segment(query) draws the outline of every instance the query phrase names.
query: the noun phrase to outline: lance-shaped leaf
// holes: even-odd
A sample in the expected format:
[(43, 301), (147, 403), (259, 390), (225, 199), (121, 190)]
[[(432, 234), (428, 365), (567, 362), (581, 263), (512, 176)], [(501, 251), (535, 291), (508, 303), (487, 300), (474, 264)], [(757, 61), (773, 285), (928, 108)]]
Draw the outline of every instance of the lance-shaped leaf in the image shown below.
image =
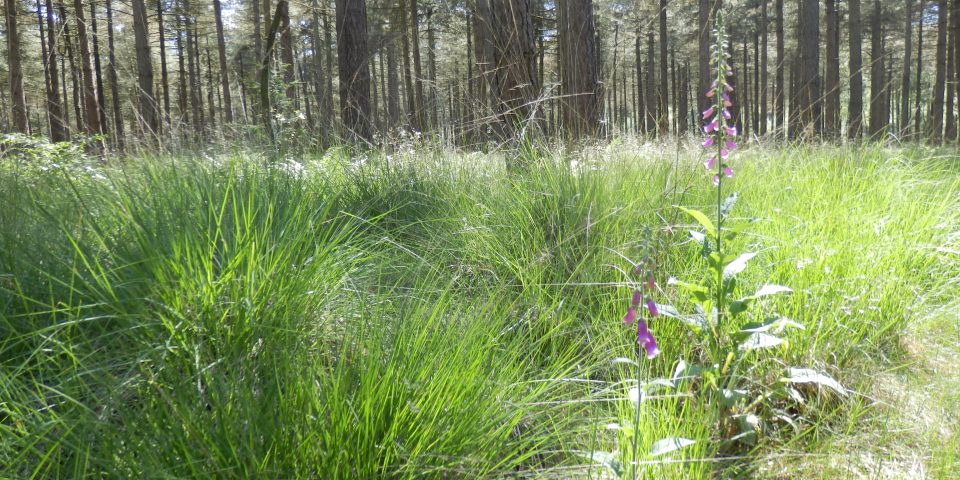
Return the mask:
[(697, 443), (693, 440), (679, 437), (669, 437), (657, 441), (652, 444), (650, 452), (650, 456), (658, 456), (673, 452), (694, 444)]
[(708, 236), (712, 237), (716, 237), (716, 228), (708, 216), (699, 210), (693, 209), (689, 209), (685, 207), (677, 207), (682, 211), (688, 214), (704, 227)]
[(575, 454), (583, 458), (587, 459), (596, 464), (610, 469), (615, 474), (617, 478), (621, 477), (623, 473), (622, 465), (616, 453), (597, 451), (592, 452), (582, 451), (574, 451)]
[(788, 372), (788, 377), (781, 379), (783, 382), (799, 384), (802, 383), (810, 383), (829, 388), (842, 396), (847, 396), (847, 391), (838, 381), (827, 375), (812, 369), (802, 368), (790, 368)]
[(723, 270), (723, 277), (728, 278), (738, 274), (745, 270), (748, 262), (758, 254), (755, 252), (748, 252), (741, 255), (726, 265)]
[(779, 334), (788, 328), (805, 329), (803, 325), (785, 317), (772, 317), (761, 323), (753, 322), (745, 325), (741, 332), (746, 333), (768, 333)]
[(776, 336), (765, 333), (752, 333), (740, 344), (738, 348), (745, 351), (777, 347), (782, 344), (784, 340)]

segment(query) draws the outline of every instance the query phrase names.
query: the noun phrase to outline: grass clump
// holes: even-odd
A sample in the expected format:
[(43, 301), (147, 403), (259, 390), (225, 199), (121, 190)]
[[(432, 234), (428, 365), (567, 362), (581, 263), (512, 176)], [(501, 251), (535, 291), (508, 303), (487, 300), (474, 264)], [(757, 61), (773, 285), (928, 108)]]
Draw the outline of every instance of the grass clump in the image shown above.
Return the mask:
[[(576, 159), (545, 155), (522, 171), (507, 170), (497, 155), (408, 153), (358, 162), (344, 154), (277, 165), (242, 155), (219, 158), (145, 158), (115, 166), (83, 165), (51, 172), (40, 160), (2, 166), (0, 192), (0, 475), (19, 478), (148, 477), (315, 477), (334, 478), (513, 477), (579, 477), (596, 468), (578, 452), (620, 452), (630, 448), (626, 430), (639, 440), (643, 475), (670, 478), (708, 477), (721, 471), (717, 409), (681, 391), (649, 396), (642, 405), (640, 424), (622, 421), (635, 411), (628, 395), (633, 368), (610, 360), (634, 356), (629, 330), (618, 325), (630, 285), (625, 271), (642, 232), (650, 228), (661, 271), (687, 279), (703, 271), (676, 205), (700, 208), (712, 201), (694, 167), (699, 161), (685, 150), (665, 158), (623, 146), (593, 150)], [(752, 226), (735, 246), (763, 252), (740, 281), (745, 292), (767, 281), (791, 285), (795, 295), (776, 300), (776, 310), (807, 327), (777, 352), (790, 365), (816, 365), (855, 392), (865, 391), (869, 373), (897, 361), (899, 347), (925, 310), (956, 296), (960, 269), (944, 250), (957, 249), (959, 179), (957, 161), (923, 149), (753, 149), (742, 153), (736, 189), (743, 192), (736, 214)], [(780, 425), (762, 433), (750, 459), (853, 431), (870, 402), (853, 395), (842, 403), (815, 399), (789, 413), (794, 426)], [(678, 361), (700, 355), (683, 324), (660, 317), (651, 323), (663, 354), (640, 373), (648, 379), (673, 376)], [(666, 437), (691, 438), (697, 444), (664, 457), (648, 455), (650, 445)], [(679, 293), (662, 281), (662, 299), (684, 309)], [(769, 381), (761, 369), (751, 374), (756, 382)], [(736, 468), (756, 470), (748, 459)]]

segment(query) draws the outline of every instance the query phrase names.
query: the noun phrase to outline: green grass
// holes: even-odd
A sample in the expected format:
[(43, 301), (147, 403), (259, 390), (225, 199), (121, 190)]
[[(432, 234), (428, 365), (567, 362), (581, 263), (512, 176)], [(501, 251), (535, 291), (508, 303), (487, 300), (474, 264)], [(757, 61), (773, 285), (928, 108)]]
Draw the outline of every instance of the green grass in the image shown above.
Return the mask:
[[(241, 154), (215, 158), (140, 158), (102, 167), (67, 158), (0, 165), (0, 477), (25, 478), (380, 478), (595, 478), (602, 473), (578, 453), (605, 450), (628, 462), (634, 409), (626, 394), (636, 373), (611, 359), (635, 356), (630, 330), (620, 323), (631, 291), (625, 273), (645, 227), (653, 228), (662, 303), (688, 308), (665, 279), (701, 280), (704, 270), (678, 205), (709, 209), (712, 191), (693, 150), (627, 145), (588, 149), (575, 157), (543, 152), (528, 169), (505, 169), (503, 156), (433, 151), (351, 158), (341, 151), (300, 162), (271, 162)], [(788, 412), (794, 424), (772, 422), (754, 447), (724, 448), (720, 410), (690, 388), (643, 402), (637, 436), (644, 478), (702, 478), (748, 472), (762, 477), (800, 471), (815, 476), (833, 471), (822, 455), (832, 446), (861, 442), (865, 452), (896, 414), (874, 398), (874, 380), (885, 371), (903, 375), (910, 392), (943, 409), (943, 421), (957, 422), (955, 388), (925, 392), (909, 344), (957, 358), (957, 342), (927, 343), (951, 324), (943, 314), (960, 291), (960, 160), (930, 149), (752, 148), (735, 156), (739, 201), (733, 214), (751, 224), (734, 249), (761, 251), (739, 282), (745, 293), (766, 282), (790, 285), (796, 292), (768, 306), (806, 326), (785, 347), (751, 357), (745, 371), (755, 386), (775, 382), (781, 365), (814, 367), (837, 378), (854, 393), (843, 400), (814, 394)], [(702, 355), (697, 338), (675, 320), (660, 318), (651, 323), (664, 354), (641, 365), (644, 378), (670, 377), (679, 359), (694, 361)], [(928, 472), (947, 472), (956, 462), (957, 429), (927, 431), (906, 440), (928, 447), (943, 443), (922, 459)], [(666, 457), (647, 456), (651, 443), (666, 437), (688, 437), (697, 443)]]

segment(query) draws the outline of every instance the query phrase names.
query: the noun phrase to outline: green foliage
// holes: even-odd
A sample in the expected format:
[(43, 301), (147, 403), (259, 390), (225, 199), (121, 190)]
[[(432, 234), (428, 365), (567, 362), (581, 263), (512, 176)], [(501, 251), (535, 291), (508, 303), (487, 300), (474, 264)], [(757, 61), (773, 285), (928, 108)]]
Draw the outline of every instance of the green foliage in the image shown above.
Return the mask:
[[(700, 340), (713, 326), (702, 302), (711, 300), (704, 244), (691, 240), (674, 205), (703, 210), (709, 199), (690, 187), (686, 152), (677, 166), (642, 158), (626, 147), (583, 154), (577, 166), (547, 155), (521, 172), (506, 170), (501, 156), (420, 151), (353, 159), (344, 152), (284, 163), (255, 157), (147, 158), (107, 166), (77, 157), (77, 169), (40, 170), (48, 156), (0, 166), (0, 477), (25, 478), (250, 478), (578, 477), (595, 468), (577, 452), (609, 452), (626, 472), (622, 452), (637, 439), (643, 475), (658, 478), (709, 478), (756, 467), (717, 462), (720, 440), (755, 430), (757, 460), (784, 443), (827, 437), (854, 407), (853, 389), (880, 367), (870, 359), (894, 351), (920, 305), (956, 298), (960, 271), (936, 247), (956, 249), (960, 182), (956, 164), (923, 150), (751, 150), (738, 171), (741, 200), (723, 225), (748, 224), (723, 250), (761, 252), (726, 283), (740, 310), (723, 331), (738, 358), (736, 384), (723, 384), (725, 355), (715, 368)], [(641, 365), (642, 384), (634, 383), (636, 363), (609, 360), (634, 357), (632, 332), (616, 326), (622, 313), (625, 274), (615, 268), (647, 227), (653, 227), (658, 269), (688, 281), (660, 287), (674, 306), (651, 324), (664, 354)], [(752, 335), (790, 339), (771, 349), (737, 350)], [(790, 413), (796, 428), (764, 429), (778, 413)], [(718, 395), (716, 403), (692, 400), (707, 384)], [(848, 400), (837, 402), (829, 378), (847, 387)], [(770, 383), (784, 393), (754, 404)], [(810, 368), (812, 372), (783, 370), (773, 359)], [(721, 271), (737, 258), (723, 257), (716, 265)]]

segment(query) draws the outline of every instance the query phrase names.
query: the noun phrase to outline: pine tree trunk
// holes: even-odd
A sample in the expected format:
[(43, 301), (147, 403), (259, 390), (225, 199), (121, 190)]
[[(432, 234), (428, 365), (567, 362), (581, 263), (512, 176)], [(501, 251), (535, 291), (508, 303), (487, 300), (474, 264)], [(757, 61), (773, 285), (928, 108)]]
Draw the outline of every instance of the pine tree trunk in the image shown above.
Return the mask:
[(148, 34), (148, 18), (144, 0), (132, 0), (137, 66), (139, 115), (143, 120), (147, 130), (147, 135), (152, 135), (158, 132), (159, 125), (154, 94), (154, 88), (153, 65)]
[[(432, 20), (433, 14), (433, 8), (432, 6), (427, 9), (428, 58), (428, 65), (430, 84), (429, 86), (430, 90), (429, 99), (430, 107), (428, 111), (430, 115), (429, 124), (436, 129), (439, 125), (438, 108), (439, 108), (436, 60), (436, 42), (435, 27)], [(542, 85), (543, 65), (543, 47), (542, 43), (543, 37), (541, 34), (540, 39), (540, 53), (541, 67), (540, 76)]]
[[(283, 76), (285, 84), (285, 94), (287, 98), (292, 104), (296, 97), (296, 81), (294, 69), (293, 36), (289, 11), (289, 2), (282, 2), (283, 9), (278, 8), (277, 11), (281, 17), (280, 34), (280, 53), (283, 71)], [(282, 3), (277, 3), (279, 8)]]
[(163, 98), (163, 112), (161, 125), (161, 129), (170, 129), (170, 103), (169, 80), (168, 70), (166, 58), (166, 40), (164, 22), (164, 0), (157, 0), (156, 5), (158, 33), (159, 35), (159, 54), (161, 73), (161, 82)]
[(599, 60), (592, 0), (560, 0), (557, 4), (558, 37), (559, 58), (561, 82), (561, 106), (564, 128), (571, 138), (592, 137), (599, 134), (601, 110), (601, 101), (599, 79)]
[(658, 124), (659, 114), (658, 87), (656, 84), (654, 50), (654, 36), (653, 32), (647, 32), (647, 96), (646, 102), (648, 111), (647, 126), (648, 132), (656, 136), (659, 132)]
[(800, 25), (798, 32), (799, 46), (799, 62), (798, 83), (799, 91), (795, 98), (799, 101), (796, 105), (798, 112), (797, 118), (799, 130), (803, 136), (809, 138), (816, 134), (819, 122), (820, 98), (819, 49), (819, 7), (818, 0), (801, 0), (801, 9), (799, 13)]
[(365, 0), (336, 0), (336, 23), (339, 69), (341, 113), (345, 130), (355, 140), (369, 141), (371, 137), (370, 126), (370, 112), (369, 89), (370, 78), (367, 60), (368, 50), (367, 16)]
[(76, 68), (75, 52), (69, 31), (66, 8), (63, 3), (58, 3), (59, 20), (69, 62), (69, 70), (71, 74), (71, 97), (76, 125), (76, 130), (81, 132), (85, 131), (81, 103), (81, 98), (79, 84), (80, 69)]
[[(95, 82), (91, 60), (90, 44), (87, 34), (87, 27), (82, 0), (75, 0), (74, 4), (77, 20), (77, 40), (79, 45), (82, 74), (82, 97), (85, 132), (89, 137), (103, 133), (99, 120), (97, 100), (97, 93), (95, 89)], [(89, 148), (91, 152), (99, 154), (102, 150), (98, 142), (90, 142)]]
[(880, 0), (874, 0), (874, 6), (871, 21), (871, 65), (870, 118), (868, 133), (871, 138), (879, 138), (883, 136), (889, 123), (889, 117), (886, 113), (884, 106), (887, 86), (885, 76), (885, 60), (882, 23), (883, 15)]
[(946, 0), (940, 0), (938, 3), (938, 30), (936, 50), (936, 59), (935, 80), (931, 108), (931, 117), (930, 134), (931, 140), (935, 143), (940, 143), (943, 137), (944, 105), (946, 70), (946, 36), (948, 23), (947, 14), (947, 4)]
[(644, 73), (642, 67), (643, 60), (641, 47), (642, 43), (640, 29), (635, 30), (635, 56), (636, 78), (636, 121), (638, 126), (638, 130), (643, 133), (647, 133), (646, 118), (646, 108), (644, 82)]
[(905, 0), (904, 56), (903, 67), (901, 81), (901, 87), (899, 107), (899, 128), (901, 136), (909, 136), (911, 119), (910, 113), (910, 101), (912, 53), (912, 24), (914, 20), (912, 10), (913, 0)]
[(418, 7), (417, 0), (410, 0), (410, 34), (413, 64), (414, 86), (415, 99), (413, 115), (413, 125), (416, 130), (423, 131), (426, 124), (424, 116), (424, 95), (422, 65), (420, 52), (419, 23)]
[[(48, 67), (48, 57), (46, 45), (46, 39), (41, 4), (39, 0), (36, 0), (36, 5), (37, 23), (39, 31), (41, 54), (40, 60), (44, 75), (44, 90), (46, 102), (45, 108), (46, 116), (46, 124), (48, 128), (48, 135), (52, 137), (53, 133), (52, 118), (50, 104), (52, 99), (50, 75), (50, 70)], [(42, 130), (34, 133), (42, 134)]]
[[(776, 135), (785, 135), (784, 127), (785, 121), (785, 103), (786, 93), (784, 72), (786, 59), (785, 53), (784, 24), (784, 9), (783, 0), (775, 0), (775, 33), (777, 45), (776, 49), (777, 55), (775, 74), (775, 83), (773, 95), (774, 99), (774, 123)], [(859, 2), (859, 0), (850, 0), (851, 6), (853, 2)]]
[(12, 105), (12, 111), (11, 118), (14, 130), (20, 133), (30, 134), (29, 125), (27, 116), (25, 92), (23, 84), (21, 41), (18, 25), (19, 0), (6, 0), (5, 11), (7, 47), (8, 74)]
[(922, 124), (921, 103), (921, 81), (923, 53), (923, 28), (924, 24), (923, 5), (923, 0), (920, 0), (919, 7), (920, 12), (918, 30), (917, 68), (915, 86), (915, 105), (913, 114), (914, 122), (914, 135), (918, 137), (922, 136), (923, 132), (921, 128)]
[(764, 136), (767, 132), (768, 124), (768, 97), (769, 93), (768, 88), (769, 83), (768, 72), (768, 24), (769, 22), (767, 8), (768, 0), (761, 0), (761, 47), (760, 86), (759, 109), (760, 113), (759, 124), (759, 134)]
[(45, 0), (46, 38), (40, 41), (46, 41), (46, 59), (49, 81), (49, 88), (47, 98), (47, 107), (50, 118), (50, 132), (51, 142), (69, 141), (68, 122), (64, 115), (65, 109), (60, 93), (61, 89), (60, 82), (61, 78), (58, 69), (56, 34), (54, 19), (54, 13), (51, 0)]
[(491, 24), (494, 29), (493, 40), (494, 64), (498, 67), (492, 73), (492, 86), (498, 114), (504, 133), (509, 133), (511, 138), (515, 139), (527, 133), (531, 127), (536, 128), (536, 101), (540, 91), (536, 69), (536, 56), (535, 33), (532, 26), (532, 21), (530, 0), (490, 0)]
[(103, 87), (101, 59), (99, 50), (98, 31), (96, 15), (95, 2), (91, 0), (90, 5), (91, 37), (93, 49), (94, 71), (97, 96), (98, 119), (101, 126), (101, 131), (105, 134), (108, 130), (108, 124), (106, 115), (105, 100), (105, 91)]
[(670, 120), (669, 122), (668, 75), (668, 65), (667, 61), (668, 51), (667, 12), (667, 0), (660, 0), (659, 5), (659, 48), (660, 56), (659, 61), (660, 77), (659, 81), (658, 110), (658, 129), (660, 135), (666, 135), (669, 130)]
[(847, 134), (849, 139), (858, 140), (862, 137), (863, 127), (863, 92), (862, 59), (861, 47), (862, 43), (862, 28), (860, 10), (860, 0), (849, 0), (848, 7), (849, 53), (850, 91), (848, 107), (848, 123)]
[(832, 139), (839, 138), (841, 126), (840, 111), (840, 50), (839, 15), (837, 9), (836, 0), (826, 0), (826, 21), (827, 25), (826, 54), (826, 71), (825, 88), (826, 92), (825, 111), (825, 135)]
[(225, 119), (227, 123), (233, 123), (233, 114), (231, 94), (227, 63), (226, 49), (220, 0), (213, 0), (213, 5), (215, 18), (221, 83), (221, 87), (223, 94), (223, 100)]
[[(125, 135), (118, 80), (116, 66), (116, 61), (114, 41), (114, 30), (112, 0), (106, 0), (107, 29), (108, 37), (108, 51), (109, 61), (107, 73), (111, 91), (112, 102), (111, 102), (114, 121), (116, 147), (121, 154), (125, 149)], [(49, 4), (50, 0), (46, 0)]]
[(185, 28), (184, 21), (184, 17), (182, 12), (178, 12), (176, 16), (176, 44), (178, 68), (178, 107), (180, 118), (177, 125), (181, 126), (191, 124), (190, 111), (187, 107), (188, 101), (188, 86), (189, 78), (186, 69), (184, 54), (185, 43), (184, 38), (184, 32)]

